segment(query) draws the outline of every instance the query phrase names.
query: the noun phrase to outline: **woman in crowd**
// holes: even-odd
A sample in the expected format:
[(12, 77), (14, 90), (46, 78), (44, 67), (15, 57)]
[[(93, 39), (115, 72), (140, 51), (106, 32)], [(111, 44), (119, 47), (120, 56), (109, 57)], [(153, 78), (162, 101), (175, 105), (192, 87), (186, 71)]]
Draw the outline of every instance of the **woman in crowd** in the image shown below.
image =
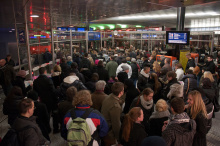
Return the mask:
[(61, 67), (59, 65), (55, 65), (53, 69), (53, 73), (51, 75), (53, 83), (55, 88), (59, 87), (62, 82), (61, 71)]
[(14, 121), (19, 114), (18, 105), (20, 101), (24, 98), (22, 93), (22, 89), (20, 87), (16, 86), (14, 86), (11, 90), (9, 94), (4, 101), (3, 106), (3, 111), (4, 115), (8, 115), (8, 124), (13, 125)]
[(153, 99), (154, 91), (150, 88), (145, 88), (142, 92), (142, 94), (138, 97), (134, 99), (131, 105), (130, 109), (134, 107), (140, 107), (143, 111), (144, 115), (144, 119), (142, 123), (145, 127), (146, 134), (147, 133), (149, 133), (150, 126), (149, 121), (149, 119), (152, 114), (154, 110), (154, 104)]
[(154, 61), (153, 66), (153, 71), (157, 74), (158, 78), (160, 75), (161, 67), (157, 61)]
[(166, 121), (167, 121), (169, 116), (170, 116), (170, 112), (168, 110), (168, 106), (165, 100), (161, 99), (159, 100), (158, 100), (155, 106), (155, 110), (150, 117), (150, 131), (149, 135), (154, 136), (162, 136), (162, 128), (165, 120)]
[(181, 81), (184, 75), (184, 72), (182, 68), (182, 64), (181, 63), (177, 63), (175, 66), (175, 68), (177, 76), (176, 79), (177, 77), (177, 81)]
[(142, 109), (139, 107), (135, 107), (131, 109), (128, 114), (125, 115), (122, 127), (122, 144), (125, 146), (140, 146), (143, 140), (147, 135), (145, 131), (144, 126), (140, 123), (143, 121), (144, 115)]
[(153, 82), (154, 87), (153, 85), (154, 94), (153, 99), (155, 104), (159, 99), (160, 97), (160, 92), (162, 88), (161, 89), (161, 84), (158, 79), (158, 77), (156, 73), (152, 73), (150, 74), (150, 78), (154, 83)]
[(196, 133), (194, 137), (193, 146), (206, 146), (206, 140), (207, 128), (206, 130), (207, 122), (207, 113), (206, 108), (201, 96), (200, 92), (199, 92), (195, 90), (190, 92), (189, 93), (188, 98), (187, 103), (188, 101), (188, 113), (193, 120), (195, 120), (196, 124)]

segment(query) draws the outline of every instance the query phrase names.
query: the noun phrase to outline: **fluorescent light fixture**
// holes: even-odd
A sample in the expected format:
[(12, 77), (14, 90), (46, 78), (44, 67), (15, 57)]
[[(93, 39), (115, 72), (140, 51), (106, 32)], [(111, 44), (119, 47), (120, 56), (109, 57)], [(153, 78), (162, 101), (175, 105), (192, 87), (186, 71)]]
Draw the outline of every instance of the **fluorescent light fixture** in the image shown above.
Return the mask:
[(143, 27), (140, 25), (136, 25), (136, 27)]
[(90, 27), (94, 29), (92, 30), (96, 30), (96, 27)]
[(199, 16), (215, 16), (220, 15), (220, 14), (219, 14), (216, 12), (197, 12), (193, 13), (186, 13), (185, 15), (186, 17)]
[(116, 24), (118, 25), (122, 28), (127, 28), (127, 25), (121, 24)]
[(110, 29), (114, 29), (116, 27), (113, 25), (107, 25)]
[(34, 17), (35, 18), (40, 16), (37, 15), (32, 15), (29, 17)]
[(8, 31), (11, 32), (13, 31)]
[(105, 29), (105, 27), (103, 26), (97, 26), (101, 29)]

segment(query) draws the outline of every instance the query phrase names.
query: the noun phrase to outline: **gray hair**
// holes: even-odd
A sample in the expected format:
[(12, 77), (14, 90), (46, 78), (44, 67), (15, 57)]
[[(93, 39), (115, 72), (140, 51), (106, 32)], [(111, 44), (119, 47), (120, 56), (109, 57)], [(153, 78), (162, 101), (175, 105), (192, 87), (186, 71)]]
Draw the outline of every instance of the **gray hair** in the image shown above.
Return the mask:
[(96, 90), (103, 90), (105, 88), (106, 82), (103, 80), (99, 80), (96, 84)]

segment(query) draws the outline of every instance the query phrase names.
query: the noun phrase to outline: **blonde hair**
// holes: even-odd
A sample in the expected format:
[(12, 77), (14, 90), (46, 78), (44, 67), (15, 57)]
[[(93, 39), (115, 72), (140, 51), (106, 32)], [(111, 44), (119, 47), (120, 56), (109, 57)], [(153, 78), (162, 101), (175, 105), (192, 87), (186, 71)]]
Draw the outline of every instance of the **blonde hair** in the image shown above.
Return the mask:
[[(94, 61), (92, 57), (88, 57), (88, 59), (91, 63), (92, 67), (93, 66), (95, 65)], [(89, 55), (90, 55), (90, 54), (89, 53)]]
[(91, 95), (89, 91), (90, 90), (82, 90), (78, 92), (77, 93), (74, 98), (73, 101), (73, 106), (80, 105), (88, 105), (92, 106), (93, 104), (91, 97)]
[(60, 65), (55, 65), (53, 69), (54, 72), (61, 72), (62, 71)]
[(161, 112), (168, 110), (168, 106), (166, 101), (162, 99), (158, 100), (155, 107), (156, 109), (156, 111)]
[(192, 96), (193, 104), (192, 106), (191, 104), (190, 114), (192, 119), (195, 120), (196, 117), (201, 111), (202, 113), (206, 119), (207, 117), (207, 113), (205, 105), (202, 99), (201, 95), (199, 91), (194, 90), (194, 91), (189, 92), (189, 93), (188, 97), (190, 95)]
[(214, 79), (212, 73), (209, 71), (205, 71), (204, 74), (204, 78), (209, 78), (211, 82), (214, 82)]
[(160, 72), (161, 68), (161, 67), (157, 61), (154, 61), (153, 66), (153, 70), (158, 73)]

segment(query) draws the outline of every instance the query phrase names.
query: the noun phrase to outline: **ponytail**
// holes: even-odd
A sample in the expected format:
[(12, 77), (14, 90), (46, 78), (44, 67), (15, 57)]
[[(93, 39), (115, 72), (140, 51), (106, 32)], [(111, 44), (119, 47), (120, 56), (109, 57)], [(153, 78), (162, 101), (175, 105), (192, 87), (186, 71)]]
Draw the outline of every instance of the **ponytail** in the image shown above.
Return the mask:
[(131, 129), (133, 125), (133, 121), (130, 117), (129, 114), (126, 114), (123, 121), (123, 125), (122, 138), (127, 142), (128, 142), (130, 134)]

